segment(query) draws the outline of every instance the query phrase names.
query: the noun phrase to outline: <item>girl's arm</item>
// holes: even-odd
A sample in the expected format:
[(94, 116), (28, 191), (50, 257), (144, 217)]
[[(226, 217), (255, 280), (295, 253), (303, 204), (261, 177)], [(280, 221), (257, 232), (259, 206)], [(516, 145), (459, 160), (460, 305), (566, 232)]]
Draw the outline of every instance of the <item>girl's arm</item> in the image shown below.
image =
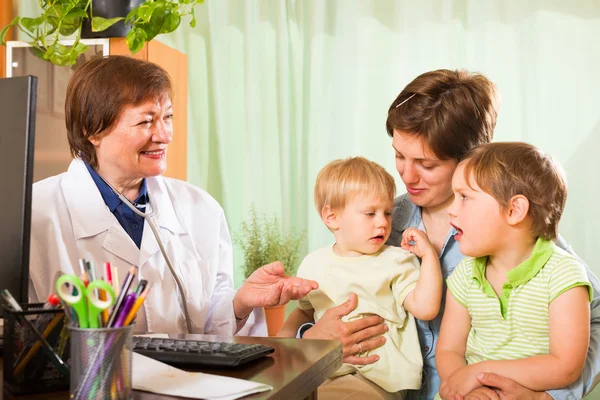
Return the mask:
[(466, 365), (465, 355), (468, 337), (471, 327), (471, 318), (467, 309), (456, 300), (449, 289), (447, 290), (445, 310), (443, 316), (440, 332), (436, 349), (436, 364), (438, 372), (442, 382), (447, 381), (452, 374)]

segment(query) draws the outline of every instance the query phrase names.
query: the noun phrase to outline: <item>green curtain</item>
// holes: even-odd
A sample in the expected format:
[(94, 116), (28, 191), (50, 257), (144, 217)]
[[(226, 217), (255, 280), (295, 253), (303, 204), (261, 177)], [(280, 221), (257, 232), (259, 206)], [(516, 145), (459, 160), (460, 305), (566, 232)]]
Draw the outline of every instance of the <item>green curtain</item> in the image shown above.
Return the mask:
[[(330, 160), (359, 154), (378, 162), (397, 177), (398, 194), (405, 190), (395, 171), (391, 143), (384, 129), (387, 107), (403, 87), (421, 72), (439, 68), (464, 68), (484, 73), (498, 85), (503, 99), (495, 139), (530, 141), (556, 158), (566, 170), (569, 182), (569, 197), (560, 232), (600, 276), (600, 256), (593, 250), (600, 237), (595, 227), (600, 211), (599, 161), (595, 151), (600, 147), (600, 115), (596, 96), (600, 88), (600, 51), (596, 40), (600, 35), (600, 4), (595, 1), (440, 1), (264, 0), (260, 1), (208, 0), (196, 9), (199, 20), (195, 30), (187, 26), (170, 36), (159, 39), (189, 54), (189, 180), (213, 194), (225, 209), (231, 231), (235, 235), (252, 202), (260, 212), (272, 213), (282, 218), (285, 228), (308, 231), (305, 252), (330, 243), (332, 238), (312, 206), (312, 191), (317, 171)], [(236, 284), (241, 283), (241, 274), (237, 271)], [(242, 257), (236, 252), (236, 266)]]

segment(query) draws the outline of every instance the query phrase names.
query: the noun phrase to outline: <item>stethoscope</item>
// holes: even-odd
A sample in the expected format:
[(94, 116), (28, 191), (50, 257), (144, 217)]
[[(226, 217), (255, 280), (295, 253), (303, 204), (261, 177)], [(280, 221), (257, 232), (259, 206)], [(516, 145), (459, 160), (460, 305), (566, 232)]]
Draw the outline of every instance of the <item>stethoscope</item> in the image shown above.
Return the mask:
[(113, 191), (126, 206), (139, 216), (144, 218), (150, 227), (155, 237), (161, 252), (174, 279), (177, 287), (180, 293), (184, 315), (184, 317), (187, 327), (188, 333), (192, 334), (191, 320), (188, 312), (186, 295), (181, 282), (173, 267), (170, 259), (168, 256), (163, 243), (160, 237), (158, 227), (155, 222), (156, 209), (153, 198), (147, 188), (147, 195), (149, 200), (150, 212), (141, 212), (132, 202), (119, 192), (114, 189), (107, 181), (102, 178), (104, 181)]

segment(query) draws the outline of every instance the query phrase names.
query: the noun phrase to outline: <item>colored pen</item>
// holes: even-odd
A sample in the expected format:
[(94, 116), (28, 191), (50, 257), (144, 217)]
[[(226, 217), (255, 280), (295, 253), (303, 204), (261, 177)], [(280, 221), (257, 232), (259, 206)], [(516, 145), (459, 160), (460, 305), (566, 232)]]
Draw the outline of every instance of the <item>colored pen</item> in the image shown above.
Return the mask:
[(86, 265), (86, 260), (82, 258), (78, 260), (78, 262), (80, 269), (80, 273), (81, 277), (87, 270)]
[(136, 294), (132, 292), (127, 295), (119, 312), (119, 315), (117, 316), (113, 325), (114, 328), (118, 328), (123, 326), (124, 322), (128, 316), (133, 306), (136, 301)]
[[(104, 265), (105, 281), (111, 285), (112, 287), (112, 270), (110, 262), (105, 262)], [(102, 317), (103, 321), (105, 327), (109, 317), (109, 310), (104, 310), (102, 314)], [(115, 295), (118, 296), (118, 292), (115, 292)], [(102, 300), (105, 300), (105, 295), (104, 293), (104, 299)]]
[[(86, 269), (88, 273), (89, 278), (89, 282), (92, 282), (96, 280), (96, 276), (95, 269), (94, 265), (92, 261), (87, 261), (86, 259), (85, 266), (86, 264)], [(96, 297), (98, 297), (98, 290), (96, 289), (94, 290)]]
[(105, 276), (105, 280), (110, 284), (112, 284), (112, 271), (110, 262), (105, 262), (104, 264)]
[(87, 287), (89, 283), (89, 274), (86, 266), (87, 262), (85, 259), (79, 259), (79, 263), (80, 271), (81, 274), (80, 277), (85, 287)]
[(123, 326), (128, 326), (135, 317), (137, 312), (142, 305), (149, 292), (151, 288), (151, 284), (148, 284), (145, 289), (136, 300), (135, 304), (134, 304), (129, 313), (129, 314), (123, 323)]
[[(27, 324), (28, 326), (38, 338), (42, 344), (42, 349), (48, 356), (59, 372), (65, 376), (69, 376), (69, 370), (67, 366), (42, 335), (34, 326), (32, 322), (24, 316), (17, 314), (17, 317)], [(24, 311), (7, 289), (0, 290), (0, 295), (4, 298), (15, 311), (20, 312)]]
[(112, 327), (119, 313), (119, 311), (125, 298), (133, 280), (136, 273), (136, 267), (131, 267), (128, 273), (125, 278), (124, 282), (116, 302), (110, 315), (109, 319), (107, 323), (107, 327)]
[(141, 279), (135, 291), (136, 295), (138, 296), (142, 295), (141, 294), (144, 290), (148, 282), (144, 279)]
[(95, 268), (93, 262), (91, 261), (86, 261), (86, 266), (89, 276), (90, 282), (96, 280)]

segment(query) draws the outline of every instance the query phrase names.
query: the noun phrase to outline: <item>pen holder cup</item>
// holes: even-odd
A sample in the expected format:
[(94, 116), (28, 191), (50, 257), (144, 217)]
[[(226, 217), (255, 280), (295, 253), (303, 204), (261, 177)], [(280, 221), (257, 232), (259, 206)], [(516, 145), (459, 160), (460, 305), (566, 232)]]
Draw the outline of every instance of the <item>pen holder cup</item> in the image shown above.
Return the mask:
[(3, 306), (4, 318), (4, 343), (2, 359), (3, 365), (3, 378), (5, 387), (14, 394), (29, 394), (65, 390), (69, 389), (69, 376), (68, 371), (59, 371), (49, 354), (49, 349), (44, 346), (25, 319), (29, 321), (44, 338), (64, 365), (68, 365), (70, 352), (69, 339), (69, 332), (65, 315), (62, 309), (43, 309), (44, 303), (33, 303), (31, 304), (22, 304), (23, 311), (17, 312), (9, 307)]
[(133, 325), (124, 327), (117, 328), (85, 329), (70, 327), (71, 335), (71, 361), (70, 372), (71, 376), (70, 385), (71, 399), (132, 399), (132, 339)]

